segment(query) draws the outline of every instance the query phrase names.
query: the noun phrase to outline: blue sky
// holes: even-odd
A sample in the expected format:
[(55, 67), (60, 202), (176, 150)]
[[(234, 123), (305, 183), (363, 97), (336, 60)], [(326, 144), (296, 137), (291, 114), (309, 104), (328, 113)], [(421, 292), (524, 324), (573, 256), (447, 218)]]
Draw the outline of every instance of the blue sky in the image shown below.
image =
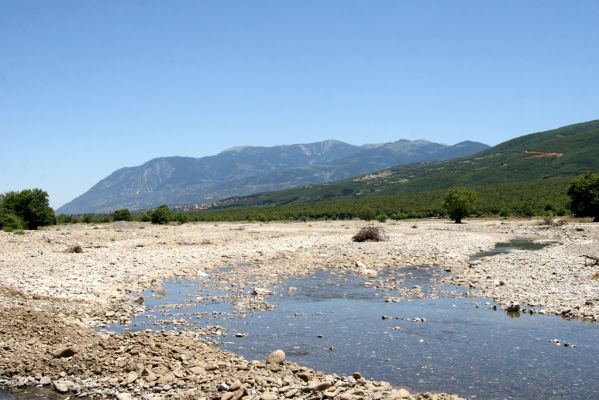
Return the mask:
[(134, 166), (161, 155), (206, 156), (236, 145), (270, 145), (312, 142), (332, 138), (356, 144), (423, 138), (449, 144), (469, 139), (493, 145), (519, 135), (599, 118), (599, 1), (305, 1), (109, 1), (68, 1), (0, 0), (0, 192), (38, 186), (48, 191), (54, 208), (72, 199), (121, 166)]

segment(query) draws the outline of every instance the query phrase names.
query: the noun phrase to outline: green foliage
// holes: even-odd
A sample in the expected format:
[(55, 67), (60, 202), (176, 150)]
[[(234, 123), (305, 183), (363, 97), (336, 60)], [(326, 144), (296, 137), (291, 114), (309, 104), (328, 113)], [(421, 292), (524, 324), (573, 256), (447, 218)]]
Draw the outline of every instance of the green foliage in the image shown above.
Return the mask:
[(583, 217), (588, 216), (593, 217), (595, 222), (599, 222), (599, 173), (588, 173), (583, 176), (574, 179), (569, 186), (567, 193), (571, 200), (570, 208), (575, 214), (577, 216)]
[(9, 215), (12, 214), (22, 220), (24, 226), (28, 229), (36, 229), (41, 226), (56, 224), (56, 220), (53, 209), (49, 206), (48, 193), (40, 189), (27, 189), (19, 192), (9, 192), (0, 196), (0, 208), (4, 214), (8, 215), (7, 223), (15, 223), (18, 221), (13, 217)]
[(376, 216), (376, 220), (382, 223), (386, 222), (387, 218), (388, 218), (386, 214), (384, 213), (380, 213)]
[(186, 223), (190, 221), (190, 218), (188, 214), (182, 213), (178, 213), (174, 215), (174, 220), (181, 224), (182, 224)]
[(369, 207), (365, 207), (360, 210), (358, 215), (360, 219), (367, 221), (369, 221), (375, 218), (376, 214), (373, 208)]
[(6, 232), (11, 232), (16, 230), (20, 230), (24, 228), (24, 221), (18, 216), (11, 211), (0, 208), (0, 228)]
[(130, 212), (127, 208), (123, 208), (121, 209), (116, 210), (113, 212), (112, 219), (115, 221), (131, 221), (132, 217)]
[(473, 212), (477, 197), (475, 192), (471, 189), (457, 188), (449, 191), (444, 201), (444, 207), (447, 211), (450, 217), (457, 223), (461, 223), (461, 220), (472, 212)]
[(172, 212), (169, 207), (165, 203), (157, 208), (150, 212), (150, 219), (153, 224), (166, 224), (172, 221), (173, 215), (172, 217)]

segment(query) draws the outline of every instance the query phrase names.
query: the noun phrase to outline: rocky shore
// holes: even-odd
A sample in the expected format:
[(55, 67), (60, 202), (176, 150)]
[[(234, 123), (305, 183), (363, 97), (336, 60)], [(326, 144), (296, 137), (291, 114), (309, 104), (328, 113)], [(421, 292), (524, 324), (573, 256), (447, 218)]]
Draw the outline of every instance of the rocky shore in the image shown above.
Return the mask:
[[(247, 399), (323, 398), (340, 399), (455, 399), (459, 397), (431, 393), (413, 394), (384, 382), (367, 380), (358, 373), (344, 377), (320, 373), (284, 360), (249, 361), (204, 342), (199, 332), (172, 333), (148, 332), (133, 334), (109, 334), (94, 330), (111, 321), (126, 323), (134, 313), (143, 312), (143, 299), (139, 299), (139, 291), (151, 287), (159, 289), (165, 278), (178, 276), (202, 279), (215, 274), (221, 267), (245, 265), (221, 283), (240, 292), (242, 307), (258, 307), (254, 290), (323, 268), (374, 275), (384, 266), (435, 264), (451, 271), (449, 281), (470, 287), (473, 293), (491, 297), (506, 307), (518, 304), (519, 311), (545, 312), (592, 321), (599, 320), (599, 281), (594, 277), (599, 268), (583, 256), (599, 256), (599, 224), (570, 222), (563, 225), (544, 226), (538, 221), (471, 221), (462, 225), (439, 220), (390, 222), (384, 225), (390, 239), (384, 242), (353, 243), (350, 238), (364, 222), (335, 222), (250, 224), (188, 224), (177, 226), (157, 226), (141, 223), (59, 226), (17, 235), (0, 232), (0, 385), (8, 387), (49, 386), (60, 392), (96, 397), (142, 398)], [(553, 243), (539, 251), (518, 251), (468, 262), (471, 255), (515, 237), (528, 237)], [(78, 245), (82, 252), (73, 252)]]

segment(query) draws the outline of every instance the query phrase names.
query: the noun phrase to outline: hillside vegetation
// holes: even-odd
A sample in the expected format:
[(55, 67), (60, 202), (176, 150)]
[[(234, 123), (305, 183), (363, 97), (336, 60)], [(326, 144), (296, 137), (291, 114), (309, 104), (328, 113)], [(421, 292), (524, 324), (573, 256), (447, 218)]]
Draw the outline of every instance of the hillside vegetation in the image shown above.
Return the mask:
[(271, 216), (275, 219), (279, 215), (339, 217), (347, 214), (354, 215), (365, 209), (372, 209), (375, 214), (424, 216), (442, 214), (442, 198), (447, 189), (454, 187), (471, 187), (479, 193), (477, 212), (483, 214), (506, 214), (537, 215), (547, 212), (564, 213), (568, 206), (567, 187), (573, 176), (599, 169), (599, 119), (544, 132), (527, 135), (505, 142), (475, 155), (448, 161), (403, 165), (356, 178), (336, 182), (224, 200), (220, 204), (221, 210), (209, 210), (202, 218), (227, 219), (233, 215), (240, 220), (245, 214), (249, 219), (259, 215)]

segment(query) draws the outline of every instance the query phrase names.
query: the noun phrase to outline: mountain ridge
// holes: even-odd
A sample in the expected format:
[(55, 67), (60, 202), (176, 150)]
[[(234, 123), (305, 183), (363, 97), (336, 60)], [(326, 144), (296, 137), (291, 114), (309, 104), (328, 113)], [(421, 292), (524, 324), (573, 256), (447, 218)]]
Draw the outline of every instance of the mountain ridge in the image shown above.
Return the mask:
[(227, 149), (215, 155), (198, 158), (179, 156), (155, 158), (137, 166), (120, 168), (101, 180), (86, 192), (57, 209), (57, 213), (78, 214), (89, 212), (109, 212), (119, 208), (128, 208), (134, 210), (149, 208), (165, 203), (171, 205), (195, 204), (216, 201), (227, 197), (246, 195), (262, 191), (275, 190), (307, 184), (316, 184), (350, 177), (404, 163), (453, 157), (458, 155), (475, 153), (489, 147), (485, 144), (467, 141), (465, 146), (449, 146), (421, 140), (410, 141), (405, 139), (372, 147), (356, 146), (333, 139), (318, 142), (267, 147), (261, 146), (238, 146)]

